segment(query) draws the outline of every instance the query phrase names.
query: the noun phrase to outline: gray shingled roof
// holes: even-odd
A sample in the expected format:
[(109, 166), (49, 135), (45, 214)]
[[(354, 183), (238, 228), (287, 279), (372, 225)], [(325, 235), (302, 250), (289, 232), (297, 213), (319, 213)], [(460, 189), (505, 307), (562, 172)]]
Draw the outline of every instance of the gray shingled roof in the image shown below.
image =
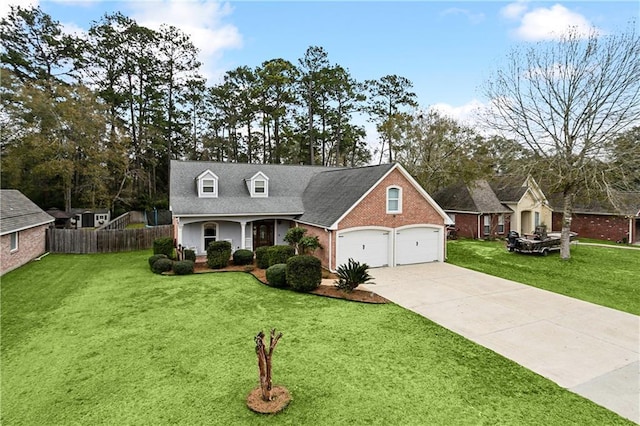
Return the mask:
[[(327, 227), (331, 225), (339, 218), (384, 175), (392, 168), (392, 164), (354, 168), (260, 164), (203, 162), (199, 161), (174, 161), (171, 164), (170, 206), (175, 215), (286, 215), (295, 216), (303, 222)], [(218, 176), (218, 198), (198, 198), (197, 191), (196, 177), (208, 169)], [(260, 171), (269, 178), (269, 196), (264, 198), (251, 198), (245, 180)]]
[(314, 179), (310, 181), (303, 194), (304, 214), (298, 218), (300, 221), (327, 227), (332, 225), (345, 213), (395, 165), (385, 164), (383, 165), (325, 171), (317, 175)]
[[(616, 215), (620, 215), (628, 217), (640, 216), (640, 192), (636, 191), (612, 191), (610, 200), (604, 197), (601, 199), (585, 200), (584, 195), (577, 194), (573, 209), (574, 213), (583, 214)], [(553, 193), (548, 198), (550, 203), (554, 211), (562, 213), (563, 209), (563, 196), (559, 193)]]
[[(286, 165), (208, 162), (198, 161), (179, 161), (173, 160), (171, 165), (170, 205), (174, 215), (256, 215), (263, 214), (298, 215), (304, 212), (302, 195), (311, 178), (324, 171), (336, 169), (325, 167)], [(196, 177), (208, 169), (218, 176), (218, 198), (198, 198)], [(269, 196), (264, 198), (251, 198), (245, 179), (260, 171), (269, 178)]]
[(444, 210), (480, 213), (511, 213), (512, 211), (503, 205), (494, 192), (489, 184), (486, 180), (478, 180), (468, 184), (459, 183), (450, 186), (436, 193), (433, 198)]
[(38, 226), (53, 222), (54, 218), (45, 212), (28, 198), (18, 190), (2, 189), (0, 192), (0, 235), (3, 235)]
[(522, 185), (526, 178), (518, 176), (505, 176), (507, 177), (495, 178), (490, 182), (491, 188), (499, 200), (503, 203), (515, 202), (514, 203), (519, 202), (527, 191), (527, 187)]

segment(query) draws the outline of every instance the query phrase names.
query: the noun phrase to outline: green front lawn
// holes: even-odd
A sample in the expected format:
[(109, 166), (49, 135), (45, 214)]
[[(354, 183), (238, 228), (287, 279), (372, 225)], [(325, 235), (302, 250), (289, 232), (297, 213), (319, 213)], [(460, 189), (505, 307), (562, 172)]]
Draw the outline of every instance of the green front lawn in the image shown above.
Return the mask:
[(483, 272), (604, 306), (635, 314), (640, 316), (640, 250), (582, 245), (571, 245), (571, 259), (567, 261), (560, 260), (559, 253), (555, 252), (546, 257), (535, 255), (511, 253), (506, 250), (504, 241), (453, 240), (448, 242), (448, 263)]
[[(218, 273), (183, 276), (152, 275), (146, 262), (148, 251), (129, 254), (89, 255), (51, 255), (2, 277), (1, 320), (1, 423), (18, 425), (117, 424), (282, 424), (305, 425), (382, 424), (488, 424), (575, 425), (632, 424), (613, 413), (397, 305), (368, 305), (275, 289), (264, 286), (247, 273)], [(245, 396), (259, 383), (253, 337), (260, 330), (272, 327), (285, 333), (274, 354), (274, 383), (287, 386), (294, 399), (284, 413), (265, 418), (246, 409)]]

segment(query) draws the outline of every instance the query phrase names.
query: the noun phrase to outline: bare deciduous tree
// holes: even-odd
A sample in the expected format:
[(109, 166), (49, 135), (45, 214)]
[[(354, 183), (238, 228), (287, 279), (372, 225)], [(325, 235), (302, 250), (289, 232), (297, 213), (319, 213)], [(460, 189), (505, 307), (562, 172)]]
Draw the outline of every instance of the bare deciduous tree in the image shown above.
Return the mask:
[(570, 259), (570, 229), (575, 193), (606, 192), (611, 188), (613, 174), (609, 173), (611, 141), (618, 135), (628, 130), (640, 120), (640, 39), (635, 31), (635, 25), (630, 25), (631, 29), (620, 34), (602, 35), (595, 30), (585, 37), (574, 29), (554, 41), (525, 46), (510, 53), (505, 66), (495, 72), (485, 85), (484, 92), (492, 102), (485, 119), (487, 125), (508, 137), (513, 137), (534, 152), (534, 166), (548, 174), (551, 192), (563, 194), (563, 209), (561, 258)]

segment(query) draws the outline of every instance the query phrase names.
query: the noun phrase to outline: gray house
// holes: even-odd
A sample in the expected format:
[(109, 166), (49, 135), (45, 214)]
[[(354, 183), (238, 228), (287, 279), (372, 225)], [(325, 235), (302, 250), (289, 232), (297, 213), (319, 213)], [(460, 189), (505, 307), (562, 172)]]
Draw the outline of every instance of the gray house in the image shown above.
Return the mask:
[(0, 238), (1, 242), (0, 257), (0, 275), (23, 265), (44, 253), (46, 249), (46, 229), (54, 222), (54, 218), (45, 212), (18, 190), (4, 189), (0, 191)]
[(260, 246), (281, 244), (288, 229), (295, 226), (303, 226), (308, 230), (308, 234), (319, 238), (323, 248), (314, 253), (330, 271), (351, 258), (368, 264), (372, 267), (436, 261), (443, 261), (445, 256), (445, 225), (450, 222), (446, 214), (407, 172), (399, 164), (391, 164), (354, 168), (334, 168), (310, 166), (182, 161), (171, 161), (170, 206), (173, 215), (176, 243), (204, 254), (209, 243), (218, 240), (228, 240), (234, 249), (255, 249)]

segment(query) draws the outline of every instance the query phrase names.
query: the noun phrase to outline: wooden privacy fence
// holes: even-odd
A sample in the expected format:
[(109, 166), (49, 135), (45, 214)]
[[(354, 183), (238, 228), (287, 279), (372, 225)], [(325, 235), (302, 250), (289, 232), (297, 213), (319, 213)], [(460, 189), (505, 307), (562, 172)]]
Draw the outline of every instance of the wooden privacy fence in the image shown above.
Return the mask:
[(47, 251), (54, 253), (80, 253), (78, 254), (117, 252), (149, 249), (153, 247), (153, 242), (156, 238), (165, 237), (173, 237), (173, 225), (168, 225), (134, 229), (95, 230), (69, 229), (61, 229), (49, 228), (46, 233), (47, 245)]

